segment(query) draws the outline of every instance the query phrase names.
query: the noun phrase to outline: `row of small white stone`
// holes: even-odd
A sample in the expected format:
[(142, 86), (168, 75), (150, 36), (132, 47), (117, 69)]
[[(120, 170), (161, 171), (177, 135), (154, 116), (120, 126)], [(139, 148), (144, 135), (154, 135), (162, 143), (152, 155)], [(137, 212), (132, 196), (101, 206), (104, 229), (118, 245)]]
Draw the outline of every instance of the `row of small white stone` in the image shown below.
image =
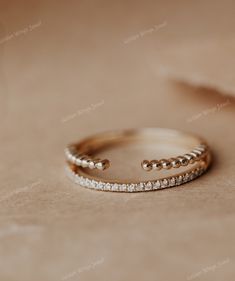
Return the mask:
[(79, 185), (92, 189), (105, 191), (124, 192), (138, 192), (156, 190), (171, 187), (177, 186), (190, 181), (198, 177), (205, 172), (205, 168), (199, 167), (190, 172), (178, 176), (160, 180), (137, 183), (123, 184), (114, 183), (110, 183), (99, 181), (94, 180), (81, 176), (74, 172), (68, 167), (66, 167), (66, 171), (69, 178)]

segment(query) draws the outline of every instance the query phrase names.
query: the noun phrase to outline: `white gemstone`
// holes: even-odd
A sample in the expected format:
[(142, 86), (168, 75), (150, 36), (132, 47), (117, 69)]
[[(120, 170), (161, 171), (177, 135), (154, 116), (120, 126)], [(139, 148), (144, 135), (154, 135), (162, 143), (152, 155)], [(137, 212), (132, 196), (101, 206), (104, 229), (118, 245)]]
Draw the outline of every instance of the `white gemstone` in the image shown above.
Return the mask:
[(170, 179), (170, 186), (174, 186), (176, 182), (175, 178), (174, 177)]
[(154, 189), (159, 189), (161, 186), (160, 181), (158, 179), (155, 183), (154, 181)]
[(187, 172), (183, 177), (183, 181), (186, 182), (189, 180), (189, 176)]
[(110, 191), (111, 190), (111, 186), (110, 183), (106, 183), (104, 186), (104, 190)]
[(194, 173), (192, 171), (189, 176), (190, 180), (193, 180), (195, 177)]
[(144, 183), (139, 183), (138, 185), (137, 183), (136, 190), (137, 191), (143, 191), (144, 189)]
[(128, 187), (128, 191), (131, 192), (135, 191), (135, 185), (133, 184), (129, 184)]
[(91, 180), (89, 180), (88, 177), (85, 181), (85, 186), (90, 188), (91, 184)]
[(182, 178), (183, 180), (182, 176), (179, 176), (177, 179), (177, 184), (181, 184), (182, 182)]
[(122, 192), (126, 191), (127, 187), (126, 184), (122, 184), (121, 186), (120, 184), (120, 191), (124, 191)]
[(116, 183), (112, 185), (112, 191), (118, 191), (118, 183), (117, 185)]
[(96, 181), (94, 180), (92, 180), (90, 186), (92, 188), (96, 188)]
[(145, 190), (147, 190), (148, 191), (152, 189), (152, 183), (149, 181), (145, 186)]
[(161, 181), (161, 187), (163, 187), (163, 188), (168, 186), (168, 181), (169, 180), (165, 179)]
[(97, 186), (96, 187), (97, 190), (103, 190), (103, 183), (102, 182), (98, 182)]

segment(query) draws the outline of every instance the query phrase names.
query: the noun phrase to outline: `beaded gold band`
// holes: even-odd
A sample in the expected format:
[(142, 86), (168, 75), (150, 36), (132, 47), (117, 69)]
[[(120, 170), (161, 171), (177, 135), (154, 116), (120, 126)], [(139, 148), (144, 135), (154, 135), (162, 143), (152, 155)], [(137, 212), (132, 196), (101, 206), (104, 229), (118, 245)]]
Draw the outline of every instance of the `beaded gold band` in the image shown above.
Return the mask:
[[(193, 135), (174, 130), (166, 129), (154, 128), (152, 129), (128, 130), (107, 132), (93, 136), (82, 141), (68, 146), (65, 150), (65, 155), (68, 163), (66, 170), (69, 177), (75, 182), (82, 186), (97, 190), (109, 191), (130, 192), (146, 191), (155, 190), (180, 185), (196, 178), (205, 172), (209, 166), (211, 161), (211, 154), (208, 146), (203, 139)], [(129, 143), (140, 141), (144, 142), (150, 139), (152, 139), (156, 145), (163, 143), (168, 145), (177, 144), (185, 149), (186, 153), (176, 157), (157, 160), (142, 160), (141, 167), (146, 171), (154, 171), (178, 169), (181, 168), (181, 171), (172, 175), (157, 178), (152, 180), (131, 182), (114, 180), (106, 180), (99, 176), (90, 175), (89, 170), (97, 169), (103, 171), (110, 167), (111, 161), (107, 159), (100, 159), (95, 156), (100, 150), (105, 150), (108, 146), (117, 145), (128, 142)]]
[(147, 171), (154, 170), (169, 169), (174, 168), (178, 168), (183, 166), (187, 166), (188, 164), (192, 164), (204, 158), (204, 157), (208, 152), (208, 148), (206, 144), (205, 143), (201, 143), (201, 144), (191, 151), (190, 152), (183, 155), (168, 159), (154, 160), (149, 161), (145, 159), (142, 163), (142, 168)]

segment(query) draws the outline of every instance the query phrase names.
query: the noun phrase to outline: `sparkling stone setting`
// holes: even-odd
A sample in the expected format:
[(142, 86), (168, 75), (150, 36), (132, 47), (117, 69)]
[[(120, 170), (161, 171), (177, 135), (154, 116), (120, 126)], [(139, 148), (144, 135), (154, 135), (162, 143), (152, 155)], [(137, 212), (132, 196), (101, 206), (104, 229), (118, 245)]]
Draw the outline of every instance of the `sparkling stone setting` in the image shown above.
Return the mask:
[(80, 185), (91, 189), (104, 191), (121, 192), (138, 192), (149, 191), (167, 188), (177, 186), (193, 180), (203, 174), (207, 168), (201, 167), (196, 168), (189, 172), (176, 176), (146, 182), (122, 184), (114, 183), (107, 182), (97, 181), (93, 179), (86, 178), (78, 174), (73, 171), (68, 167), (66, 167), (66, 172), (69, 178), (76, 183)]

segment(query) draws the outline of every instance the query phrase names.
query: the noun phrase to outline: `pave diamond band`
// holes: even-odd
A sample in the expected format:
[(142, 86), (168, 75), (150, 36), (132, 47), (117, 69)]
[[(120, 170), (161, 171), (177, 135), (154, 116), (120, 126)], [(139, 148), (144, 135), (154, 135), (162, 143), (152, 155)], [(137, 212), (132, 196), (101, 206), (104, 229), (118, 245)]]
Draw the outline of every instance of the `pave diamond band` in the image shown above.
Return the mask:
[[(65, 151), (66, 159), (68, 164), (66, 167), (66, 173), (71, 180), (80, 185), (94, 190), (120, 192), (138, 192), (158, 190), (180, 185), (195, 179), (204, 173), (210, 165), (211, 159), (211, 154), (208, 146), (205, 141), (200, 138), (173, 130), (155, 128), (157, 129), (128, 130), (104, 133), (84, 140), (84, 141), (68, 146)], [(93, 169), (104, 170), (110, 167), (110, 160), (106, 159), (99, 159), (94, 156), (99, 149), (104, 149), (106, 145), (112, 143), (117, 143), (128, 140), (135, 141), (136, 138), (147, 139), (153, 135), (156, 136), (158, 141), (162, 142), (161, 135), (165, 142), (171, 142), (175, 139), (176, 143), (182, 141), (182, 145), (189, 147), (191, 143), (192, 148), (189, 152), (175, 158), (170, 158), (150, 161), (146, 160), (142, 161), (141, 166), (146, 171), (177, 168), (184, 167), (183, 171), (168, 176), (160, 177), (156, 179), (142, 181), (130, 182), (114, 180), (106, 180), (99, 176), (89, 175), (88, 170)]]
[(66, 166), (66, 172), (69, 178), (76, 183), (84, 187), (96, 190), (104, 191), (125, 192), (136, 192), (149, 191), (158, 190), (166, 188), (173, 187), (186, 183), (195, 179), (201, 175), (206, 171), (206, 167), (197, 168), (188, 173), (158, 180), (144, 182), (134, 183), (116, 183), (100, 181), (81, 176)]

